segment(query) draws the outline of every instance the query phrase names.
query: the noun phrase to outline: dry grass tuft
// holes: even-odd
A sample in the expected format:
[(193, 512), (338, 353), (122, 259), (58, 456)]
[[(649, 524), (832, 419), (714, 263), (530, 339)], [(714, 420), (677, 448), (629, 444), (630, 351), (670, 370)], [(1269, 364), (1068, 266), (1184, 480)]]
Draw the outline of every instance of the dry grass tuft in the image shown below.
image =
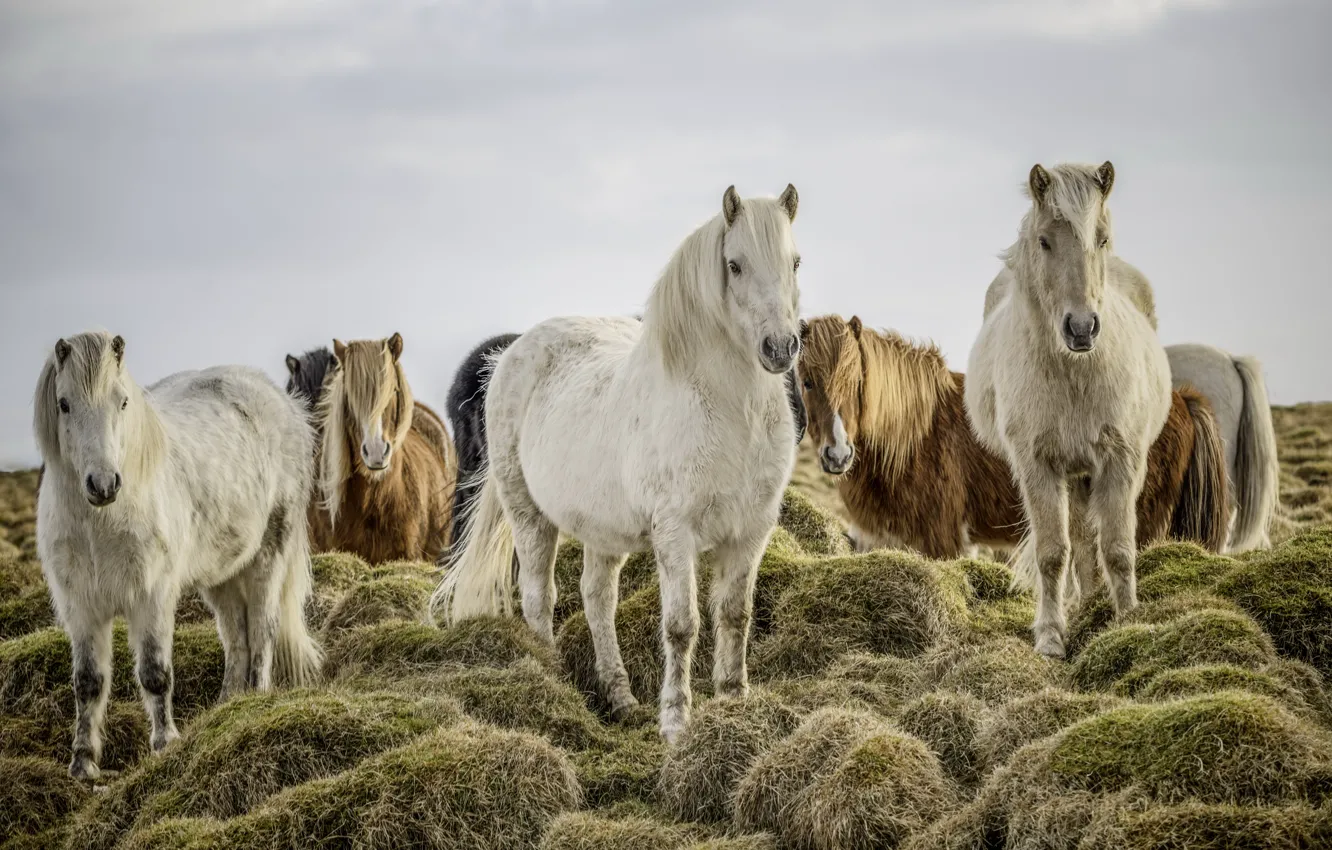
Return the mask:
[(1126, 704), (1123, 699), (1105, 694), (1082, 694), (1051, 688), (1009, 702), (994, 712), (977, 737), (976, 744), (983, 772), (990, 773), (1005, 763), (1011, 755), (1026, 745), (1048, 737), (1085, 718)]
[(70, 777), (62, 765), (43, 759), (0, 756), (0, 776), (5, 777), (0, 787), (0, 845), (18, 836), (34, 836), (56, 826), (88, 798), (88, 790)]
[(989, 716), (984, 703), (972, 695), (945, 690), (940, 690), (923, 695), (904, 706), (898, 719), (900, 727), (923, 741), (935, 753), (947, 774), (962, 787), (970, 788), (981, 780), (981, 761), (977, 747), (977, 739)]
[(555, 665), (553, 651), (518, 617), (494, 617), (466, 621), (455, 626), (440, 628), (417, 622), (389, 621), (351, 629), (336, 636), (326, 646), (326, 671), (328, 675), (346, 677), (365, 674), (386, 675), (409, 675), (450, 665), (505, 667), (530, 656), (549, 668)]

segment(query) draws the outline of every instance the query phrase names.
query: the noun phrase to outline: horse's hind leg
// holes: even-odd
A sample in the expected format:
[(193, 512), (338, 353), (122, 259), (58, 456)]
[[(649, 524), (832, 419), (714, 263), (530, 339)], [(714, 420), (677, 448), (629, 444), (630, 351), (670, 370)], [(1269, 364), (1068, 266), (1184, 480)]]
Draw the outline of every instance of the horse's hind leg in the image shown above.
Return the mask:
[(1125, 449), (1107, 455), (1100, 477), (1093, 485), (1091, 504), (1093, 517), (1099, 524), (1106, 578), (1112, 604), (1117, 615), (1136, 607), (1136, 499), (1141, 488), (1144, 470), (1140, 460), (1136, 465)]
[(173, 689), (172, 643), (174, 626), (175, 597), (160, 597), (149, 600), (129, 615), (129, 637), (136, 661), (136, 672), (143, 702), (149, 718), (151, 731), (150, 741), (154, 752), (160, 751), (171, 741), (179, 737), (174, 721), (172, 707)]
[(93, 781), (100, 777), (99, 765), (102, 749), (102, 728), (110, 690), (112, 669), (112, 619), (93, 620), (67, 611), (64, 616), (67, 632), (71, 643), (76, 716), (72, 755), (69, 771), (74, 778), (85, 781)]
[(610, 704), (613, 717), (620, 718), (639, 705), (632, 692), (628, 675), (623, 663), (616, 633), (615, 616), (618, 603), (618, 579), (625, 559), (624, 555), (605, 555), (585, 547), (581, 587), (585, 614), (594, 645), (598, 678), (605, 697)]
[(518, 462), (506, 463), (500, 460), (491, 466), (513, 535), (524, 619), (535, 632), (550, 643), (554, 642), (553, 624), (556, 593), (554, 570), (559, 530), (540, 510), (531, 497)]
[(764, 533), (753, 538), (729, 542), (718, 547), (711, 596), (711, 606), (715, 635), (713, 681), (716, 695), (726, 697), (743, 697), (748, 691), (746, 656), (748, 633), (752, 618), (753, 598), (758, 566), (768, 535)]
[(222, 690), (220, 699), (224, 700), (248, 689), (250, 658), (246, 600), (241, 590), (239, 578), (234, 578), (224, 583), (202, 591), (202, 595), (215, 614), (219, 634), (224, 652), (224, 670)]
[(1063, 596), (1063, 585), (1070, 551), (1067, 482), (1039, 458), (1029, 457), (1018, 461), (1015, 466), (1019, 471), (1019, 484), (1035, 545), (1036, 567), (1035, 583), (1036, 595), (1036, 616), (1033, 628), (1036, 652), (1048, 657), (1061, 658), (1065, 655), (1065, 636), (1067, 628)]

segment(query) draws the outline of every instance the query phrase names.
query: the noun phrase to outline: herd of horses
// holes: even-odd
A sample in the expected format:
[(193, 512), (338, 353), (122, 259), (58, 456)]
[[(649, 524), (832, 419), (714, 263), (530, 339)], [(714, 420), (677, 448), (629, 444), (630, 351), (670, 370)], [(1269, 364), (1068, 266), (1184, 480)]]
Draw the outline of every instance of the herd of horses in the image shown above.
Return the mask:
[(444, 572), (429, 609), (440, 623), (511, 612), (516, 583), (523, 616), (539, 637), (553, 642), (555, 548), (562, 533), (584, 544), (581, 589), (601, 686), (615, 716), (636, 707), (615, 632), (619, 572), (629, 553), (651, 549), (659, 570), (665, 672), (659, 704), (660, 734), (674, 742), (691, 713), (691, 660), (699, 628), (698, 555), (713, 551), (714, 687), (720, 697), (743, 695), (756, 574), (807, 426), (825, 472), (836, 476), (856, 547), (901, 546), (934, 558), (956, 558), (981, 545), (1011, 551), (1016, 576), (1036, 590), (1036, 651), (1062, 657), (1066, 605), (1104, 576), (1117, 612), (1133, 608), (1135, 552), (1164, 538), (1192, 540), (1215, 552), (1264, 546), (1277, 488), (1275, 439), (1258, 364), (1205, 346), (1162, 347), (1156, 336), (1155, 300), (1146, 277), (1113, 254), (1108, 202), (1115, 171), (1108, 164), (1031, 169), (1031, 207), (985, 298), (984, 321), (965, 376), (950, 370), (937, 349), (836, 316), (799, 319), (795, 187), (774, 198), (742, 198), (729, 187), (720, 212), (684, 239), (650, 292), (642, 317), (552, 318), (524, 332), (485, 339), (463, 360), (447, 398), (448, 423), (414, 396), (402, 366), (403, 337), (343, 342), (288, 357), (286, 393), (257, 370), (235, 366), (179, 373), (141, 389), (126, 371), (124, 338), (96, 331), (57, 341), (40, 374), (33, 422), (43, 461), (38, 500), (38, 551), (58, 617), (70, 637), (76, 708), (71, 774), (87, 781), (99, 777), (101, 729), (110, 688), (112, 619), (125, 616), (155, 751), (173, 740), (171, 647), (176, 604), (196, 590), (215, 613), (225, 655), (224, 694), (316, 679), (323, 659), (303, 613), (312, 589), (310, 551), (347, 550), (372, 561), (438, 560)]

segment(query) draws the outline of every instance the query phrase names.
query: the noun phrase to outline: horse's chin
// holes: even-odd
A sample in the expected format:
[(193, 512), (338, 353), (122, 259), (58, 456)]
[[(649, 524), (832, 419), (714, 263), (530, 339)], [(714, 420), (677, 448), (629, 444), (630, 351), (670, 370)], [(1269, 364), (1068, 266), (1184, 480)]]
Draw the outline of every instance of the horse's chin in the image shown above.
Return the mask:
[(388, 464), (382, 467), (375, 468), (363, 464), (363, 468), (365, 472), (366, 477), (372, 481), (377, 481), (383, 479), (387, 474), (390, 468)]

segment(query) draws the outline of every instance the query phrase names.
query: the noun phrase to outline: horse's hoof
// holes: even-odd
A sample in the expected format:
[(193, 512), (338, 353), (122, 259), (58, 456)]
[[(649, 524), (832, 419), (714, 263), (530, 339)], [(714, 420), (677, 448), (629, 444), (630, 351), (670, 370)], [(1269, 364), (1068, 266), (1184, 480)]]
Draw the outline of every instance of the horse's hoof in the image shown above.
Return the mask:
[(610, 714), (612, 721), (616, 723), (623, 723), (633, 718), (640, 711), (640, 703), (631, 695), (626, 698), (619, 700), (612, 706)]
[(69, 766), (69, 775), (77, 781), (91, 784), (97, 781), (101, 776), (101, 772), (98, 766), (90, 758), (83, 756), (76, 756)]
[(1035, 646), (1036, 652), (1047, 658), (1058, 660), (1064, 659), (1066, 654), (1064, 640), (1062, 636), (1055, 632), (1051, 632), (1038, 637)]
[(151, 746), (154, 754), (159, 754), (163, 750), (172, 742), (179, 738), (179, 731), (172, 729), (161, 735), (154, 736), (151, 742)]

